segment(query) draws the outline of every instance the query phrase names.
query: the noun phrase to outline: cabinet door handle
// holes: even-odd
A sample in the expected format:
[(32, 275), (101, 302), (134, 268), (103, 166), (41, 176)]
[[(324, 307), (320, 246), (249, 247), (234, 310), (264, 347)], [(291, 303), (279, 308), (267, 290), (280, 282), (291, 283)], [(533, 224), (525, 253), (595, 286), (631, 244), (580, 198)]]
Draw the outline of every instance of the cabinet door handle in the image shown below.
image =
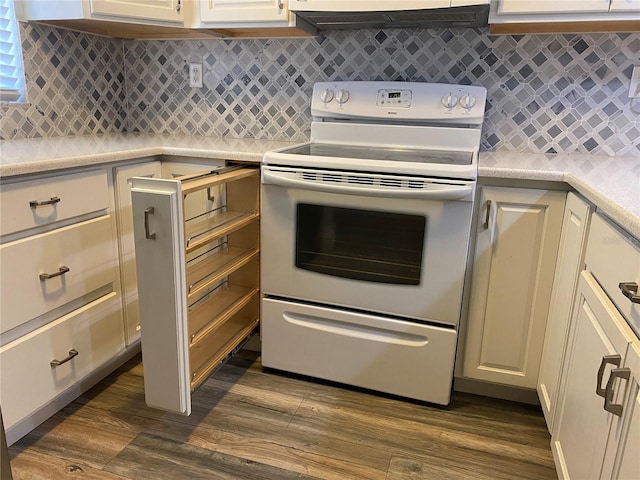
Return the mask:
[(144, 212), (144, 221), (145, 235), (146, 239), (156, 240), (156, 233), (150, 233), (150, 228), (149, 223), (150, 215), (154, 214), (154, 207), (152, 206), (153, 207), (148, 207)]
[(36, 208), (41, 206), (52, 205), (59, 203), (61, 200), (59, 197), (55, 196), (53, 197), (52, 197), (48, 200), (44, 201), (40, 201), (34, 200), (29, 202), (30, 209), (31, 208)]
[(625, 297), (626, 297), (633, 303), (640, 304), (640, 295), (638, 295), (638, 284), (634, 282), (619, 282), (619, 287)]
[(614, 391), (613, 385), (616, 378), (625, 379), (627, 382), (630, 378), (631, 372), (630, 368), (616, 368), (612, 370), (606, 386), (606, 390), (604, 406), (604, 410), (621, 418), (623, 411), (623, 405), (613, 403)]
[(283, 2), (282, 0), (278, 0), (278, 9), (281, 10), (284, 8)]
[(596, 394), (601, 397), (606, 398), (606, 388), (602, 388), (602, 382), (606, 365), (609, 364), (615, 365), (616, 367), (620, 367), (621, 357), (618, 353), (613, 355), (607, 355), (602, 358), (602, 361), (598, 371), (597, 377)]
[(56, 367), (68, 362), (79, 354), (78, 350), (72, 349), (69, 352), (68, 356), (61, 360), (59, 360), (55, 359), (50, 362), (51, 367)]
[(489, 227), (490, 218), (491, 206), (491, 200), (487, 200), (486, 203), (486, 211), (485, 220), (483, 225), (484, 229), (488, 229)]
[(70, 270), (68, 267), (63, 265), (64, 266), (59, 267), (59, 268), (58, 272), (52, 273), (53, 274), (43, 273), (39, 274), (39, 277), (40, 281), (44, 281), (53, 278), (63, 275), (69, 272)]
[(181, 0), (177, 0), (176, 10), (178, 14), (179, 13), (181, 12)]

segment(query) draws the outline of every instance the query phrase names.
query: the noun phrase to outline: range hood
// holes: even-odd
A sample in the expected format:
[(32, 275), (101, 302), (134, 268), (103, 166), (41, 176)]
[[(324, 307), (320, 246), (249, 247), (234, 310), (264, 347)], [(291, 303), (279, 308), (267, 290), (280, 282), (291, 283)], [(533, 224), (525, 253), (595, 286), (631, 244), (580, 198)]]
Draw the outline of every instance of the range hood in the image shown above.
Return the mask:
[(383, 1), (371, 0), (354, 0), (347, 2), (340, 0), (290, 0), (289, 9), (299, 17), (310, 23), (319, 30), (338, 30), (372, 28), (410, 28), (419, 27), (423, 28), (444, 27), (483, 27), (488, 25), (489, 4), (488, 0), (387, 0)]

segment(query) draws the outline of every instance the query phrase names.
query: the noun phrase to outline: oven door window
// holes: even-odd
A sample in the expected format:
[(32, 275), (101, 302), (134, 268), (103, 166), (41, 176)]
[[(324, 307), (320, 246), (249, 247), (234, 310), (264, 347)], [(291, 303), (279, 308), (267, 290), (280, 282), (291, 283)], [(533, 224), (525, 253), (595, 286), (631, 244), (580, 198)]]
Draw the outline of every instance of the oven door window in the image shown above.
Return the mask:
[(297, 204), (296, 236), (296, 267), (302, 269), (333, 276), (363, 281), (392, 284), (418, 285), (420, 281), (426, 222), (425, 216), (306, 204)]

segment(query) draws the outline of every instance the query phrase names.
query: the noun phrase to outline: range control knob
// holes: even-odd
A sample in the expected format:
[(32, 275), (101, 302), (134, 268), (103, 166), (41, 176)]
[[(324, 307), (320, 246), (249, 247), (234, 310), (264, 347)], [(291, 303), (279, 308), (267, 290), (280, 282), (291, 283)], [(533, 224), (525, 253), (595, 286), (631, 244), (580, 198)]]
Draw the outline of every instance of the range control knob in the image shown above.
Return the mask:
[(332, 101), (334, 97), (334, 92), (330, 89), (324, 89), (320, 94), (320, 99), (324, 104), (328, 103)]
[(349, 93), (347, 90), (341, 89), (343, 90), (339, 90), (336, 94), (336, 101), (341, 105), (345, 104), (349, 99)]
[(442, 97), (441, 101), (443, 106), (448, 109), (450, 110), (455, 107), (458, 101), (457, 97), (450, 93), (449, 94)]
[(467, 110), (470, 110), (475, 106), (476, 102), (476, 98), (468, 94), (462, 96), (459, 101), (460, 106)]

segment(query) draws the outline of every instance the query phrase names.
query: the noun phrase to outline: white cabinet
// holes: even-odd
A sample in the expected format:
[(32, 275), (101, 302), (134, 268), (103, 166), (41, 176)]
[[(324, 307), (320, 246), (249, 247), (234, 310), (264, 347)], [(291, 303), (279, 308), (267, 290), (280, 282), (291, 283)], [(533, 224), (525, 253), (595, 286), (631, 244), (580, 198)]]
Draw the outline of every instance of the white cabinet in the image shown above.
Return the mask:
[[(594, 13), (607, 14), (610, 12), (640, 12), (640, 0), (564, 0), (555, 2), (551, 1), (529, 0), (498, 0), (495, 2), (495, 12), (499, 15), (508, 15), (512, 14), (521, 15), (542, 15), (548, 18), (553, 18), (554, 14), (587, 13)], [(605, 15), (601, 18), (608, 18)]]
[(640, 249), (626, 233), (620, 231), (598, 214), (594, 214), (590, 225), (585, 259), (586, 269), (582, 272), (573, 313), (562, 375), (563, 379), (558, 398), (558, 407), (552, 435), (552, 449), (559, 477), (563, 479), (638, 478), (637, 448), (638, 444), (638, 341), (637, 332), (640, 326), (640, 306), (629, 292), (630, 299), (620, 291), (624, 283), (636, 289), (640, 275)]
[[(629, 349), (623, 367), (611, 372), (620, 379), (628, 383), (627, 389), (628, 393), (622, 403), (621, 413), (622, 419), (612, 430), (607, 447), (601, 478), (610, 478), (635, 480), (640, 478), (640, 460), (638, 456), (640, 449), (640, 340), (636, 339)], [(611, 388), (615, 388), (613, 382)]]
[(315, 28), (289, 11), (287, 7), (287, 0), (196, 0), (192, 6), (192, 14), (188, 24), (191, 28), (200, 29), (220, 29), (218, 33), (224, 37), (230, 36), (245, 37), (268, 36), (310, 36), (316, 33)]
[(96, 20), (118, 22), (131, 22), (155, 25), (183, 26), (184, 20), (183, 4), (186, 0), (66, 0), (62, 2), (56, 2), (48, 0), (15, 0), (17, 17), (21, 20), (38, 21), (77, 20)]
[[(622, 318), (590, 273), (584, 271), (580, 282), (573, 321), (573, 327), (566, 363), (565, 377), (558, 422), (552, 438), (552, 449), (558, 473), (561, 479), (595, 479), (600, 477), (609, 430), (615, 417), (604, 409), (603, 398), (612, 368), (622, 366), (632, 334)], [(618, 398), (622, 396), (620, 392), (616, 392)]]
[(545, 337), (544, 347), (538, 380), (537, 391), (548, 428), (552, 431), (562, 367), (566, 346), (572, 309), (580, 271), (583, 267), (587, 231), (592, 209), (589, 203), (570, 192), (567, 197), (553, 287)]
[(66, 0), (60, 3), (49, 0), (15, 0), (17, 19), (26, 21), (39, 22), (81, 31), (114, 37), (140, 39), (185, 38), (201, 39), (214, 38), (288, 37), (313, 36), (317, 31), (307, 22), (298, 18), (288, 10), (286, 0)]
[(607, 32), (619, 30), (625, 32), (637, 30), (640, 19), (640, 0), (564, 0), (560, 1), (518, 0), (496, 0), (491, 2), (489, 18), (492, 33), (534, 33)]
[(0, 284), (2, 300), (0, 310), (0, 398), (8, 442), (13, 443), (77, 395), (91, 386), (89, 376), (125, 351), (120, 292), (118, 257), (112, 213), (111, 191), (106, 170), (89, 170), (84, 172), (61, 175), (50, 175), (27, 180), (15, 179), (4, 180), (0, 188), (2, 214), (0, 250)]
[(201, 0), (197, 2), (199, 8), (201, 21), (215, 23), (242, 23), (283, 22), (288, 22), (288, 13), (285, 0)]
[(556, 12), (609, 12), (610, 0), (573, 0), (551, 1), (529, 0), (498, 0), (498, 13), (503, 14), (548, 14)]
[(184, 16), (182, 12), (183, 4), (185, 0), (89, 0), (92, 15), (100, 15), (139, 19), (146, 20), (157, 20), (182, 24)]
[(463, 370), (463, 377), (520, 387), (535, 388), (537, 381), (560, 234), (566, 193), (562, 192), (541, 190), (497, 187), (482, 187), (480, 219), (478, 223), (469, 312), (467, 320)]
[(191, 391), (197, 387), (256, 330), (259, 320), (259, 170), (254, 168), (211, 171), (169, 179), (134, 178), (132, 188), (133, 217), (141, 324), (145, 393), (146, 402), (150, 406), (187, 415), (191, 413)]

